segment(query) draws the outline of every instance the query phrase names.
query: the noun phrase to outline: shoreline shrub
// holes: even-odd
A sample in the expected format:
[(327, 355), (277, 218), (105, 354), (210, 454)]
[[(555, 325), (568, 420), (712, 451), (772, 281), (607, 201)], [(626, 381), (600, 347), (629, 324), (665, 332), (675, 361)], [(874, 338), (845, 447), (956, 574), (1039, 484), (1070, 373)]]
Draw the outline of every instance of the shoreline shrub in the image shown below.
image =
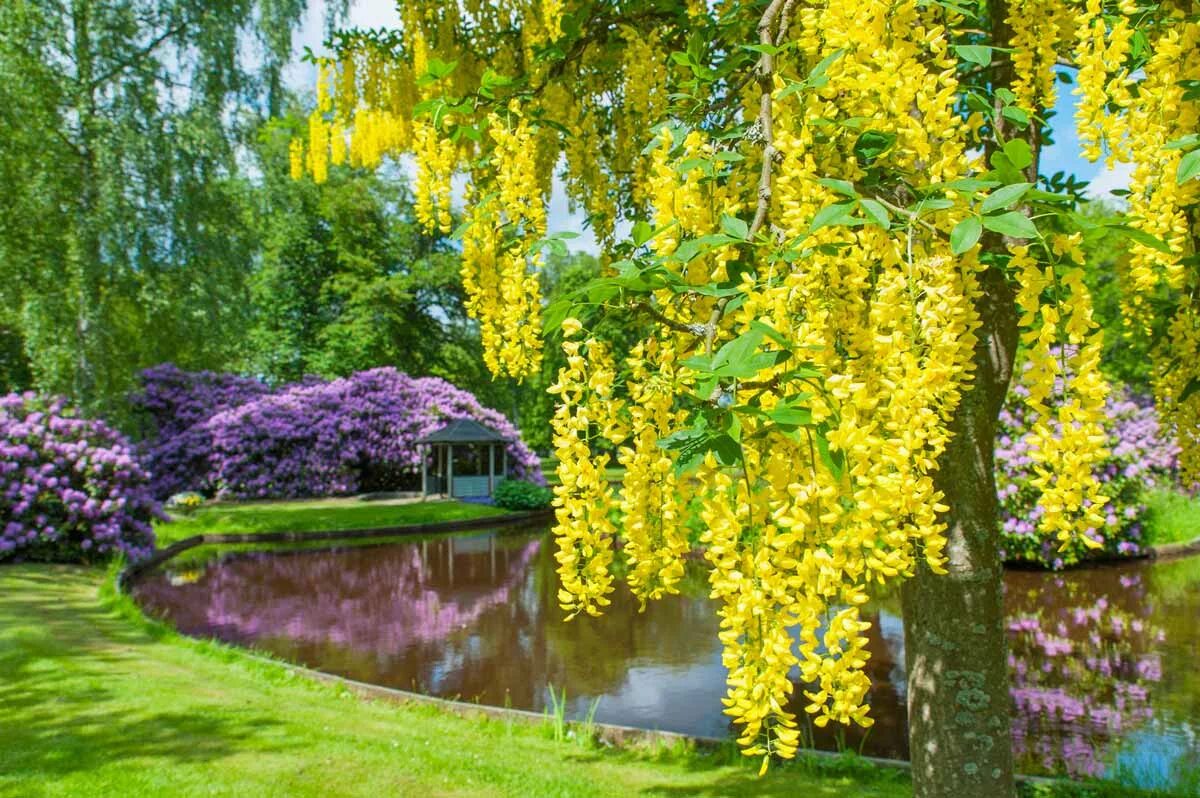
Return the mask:
[(81, 418), (60, 398), (24, 393), (0, 397), (0, 560), (19, 559), (62, 561), (94, 561), (120, 553), (135, 562), (154, 552), (153, 519), (166, 517), (151, 492), (149, 476), (140, 463), (129, 439), (100, 420)]
[(493, 492), (494, 503), (501, 508), (518, 511), (533, 511), (549, 508), (553, 498), (553, 492), (545, 486), (526, 481), (513, 479), (505, 479), (497, 484)]

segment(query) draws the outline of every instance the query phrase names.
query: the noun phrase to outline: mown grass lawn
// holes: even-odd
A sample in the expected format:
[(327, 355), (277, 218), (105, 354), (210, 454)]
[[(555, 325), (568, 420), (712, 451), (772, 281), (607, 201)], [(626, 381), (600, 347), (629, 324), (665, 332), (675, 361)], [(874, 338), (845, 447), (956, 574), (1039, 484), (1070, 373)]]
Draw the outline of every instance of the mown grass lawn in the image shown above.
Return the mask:
[(536, 725), (462, 717), (432, 707), (368, 701), (293, 674), (286, 665), (263, 662), (218, 644), (188, 640), (140, 617), (127, 598), (111, 593), (111, 578), (99, 569), (68, 566), (0, 566), (0, 795), (7, 796), (415, 796), (517, 796), (527, 798), (561, 796), (842, 796), (896, 798), (910, 794), (900, 775), (855, 769), (847, 776), (813, 764), (775, 769), (760, 781), (748, 763), (726, 764), (723, 756), (673, 752), (656, 755), (601, 750), (551, 740), (545, 728)]
[(169, 522), (157, 522), (155, 528), (159, 547), (165, 547), (185, 538), (204, 533), (248, 533), (282, 531), (296, 532), (384, 528), (428, 523), (469, 520), (507, 514), (506, 510), (493, 506), (446, 500), (404, 503), (366, 502), (352, 498), (327, 499), (209, 505), (199, 508), (190, 516), (179, 515)]
[(1192, 541), (1200, 536), (1200, 497), (1193, 497), (1174, 490), (1157, 489), (1149, 492), (1147, 496), (1148, 517), (1146, 523), (1147, 543), (1154, 545)]

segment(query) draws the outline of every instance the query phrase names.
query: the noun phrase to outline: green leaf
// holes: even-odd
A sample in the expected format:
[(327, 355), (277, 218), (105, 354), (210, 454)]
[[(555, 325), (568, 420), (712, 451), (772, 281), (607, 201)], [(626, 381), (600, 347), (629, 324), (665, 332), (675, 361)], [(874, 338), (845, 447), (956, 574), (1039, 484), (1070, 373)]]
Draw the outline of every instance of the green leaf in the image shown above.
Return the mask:
[(1029, 218), (1018, 212), (1011, 211), (1003, 214), (991, 216), (985, 216), (982, 221), (983, 226), (987, 229), (1009, 237), (1027, 239), (1039, 237), (1038, 229)]
[(992, 48), (987, 46), (975, 45), (960, 45), (953, 47), (957, 54), (964, 60), (986, 67), (990, 65), (992, 58)]
[(635, 246), (642, 246), (652, 238), (654, 231), (652, 226), (646, 220), (638, 220), (633, 226), (631, 234)]
[(752, 328), (723, 345), (713, 357), (711, 368), (712, 373), (733, 378), (746, 378), (754, 376), (762, 369), (772, 364), (755, 357), (765, 335), (762, 328)]
[(832, 178), (823, 178), (818, 181), (819, 184), (847, 197), (856, 198), (859, 196), (858, 192), (850, 181)]
[(1002, 209), (1009, 208), (1034, 186), (1030, 183), (1025, 182), (1004, 186), (995, 190), (982, 202), (981, 211), (986, 214)]
[(868, 217), (872, 221), (885, 230), (890, 229), (891, 223), (890, 215), (884, 205), (875, 199), (861, 199), (859, 203)]
[(896, 140), (896, 134), (873, 130), (867, 130), (858, 137), (854, 146), (854, 152), (860, 164), (865, 165), (869, 164), (892, 148)]
[(1200, 150), (1194, 150), (1184, 155), (1179, 164), (1176, 175), (1177, 183), (1182, 184), (1200, 175)]
[(823, 208), (814, 215), (809, 231), (809, 235), (827, 226), (840, 225), (852, 220), (852, 212), (855, 204), (851, 202), (831, 204)]
[(1024, 110), (1015, 106), (1007, 106), (1002, 109), (1002, 116), (1011, 121), (1023, 129), (1029, 124), (1030, 120), (1029, 114)]
[(780, 405), (768, 412), (767, 417), (776, 424), (789, 427), (811, 426), (812, 422), (812, 413), (810, 408), (796, 406)]
[(1184, 387), (1179, 396), (1177, 403), (1181, 404), (1186, 401), (1198, 392), (1200, 392), (1200, 378), (1192, 377)]
[(782, 348), (787, 349), (792, 345), (782, 334), (769, 325), (760, 321), (756, 320), (750, 323), (750, 328), (754, 330), (760, 330), (765, 337), (773, 341)]
[(742, 240), (725, 234), (711, 234), (684, 241), (673, 254), (673, 259), (679, 262), (687, 263), (697, 256), (717, 247), (738, 242)]
[(1144, 246), (1166, 254), (1171, 254), (1172, 250), (1168, 244), (1151, 234), (1128, 225), (1120, 224), (1106, 225), (1105, 229), (1112, 231)]
[(1002, 184), (998, 181), (990, 180), (983, 180), (971, 178), (962, 178), (957, 180), (952, 181), (942, 184), (934, 184), (929, 187), (931, 189), (936, 189), (940, 188), (968, 193), (972, 193), (993, 188)]
[(1195, 147), (1200, 147), (1200, 134), (1188, 134), (1165, 145), (1164, 149), (1170, 150), (1175, 149), (1191, 149)]
[(749, 238), (749, 225), (743, 220), (729, 214), (723, 214), (721, 218), (721, 228), (724, 233), (736, 239), (745, 240)]
[(814, 432), (814, 439), (820, 458), (837, 482), (841, 480), (845, 472), (846, 461), (844, 452), (831, 450), (826, 436), (821, 432)]
[(1029, 144), (1023, 139), (1018, 138), (1006, 142), (1003, 148), (1004, 153), (1015, 168), (1022, 171), (1032, 165), (1033, 161), (1033, 156)]
[(983, 229), (982, 222), (977, 216), (970, 216), (958, 223), (951, 233), (950, 240), (952, 251), (955, 255), (960, 255), (968, 251), (978, 242)]

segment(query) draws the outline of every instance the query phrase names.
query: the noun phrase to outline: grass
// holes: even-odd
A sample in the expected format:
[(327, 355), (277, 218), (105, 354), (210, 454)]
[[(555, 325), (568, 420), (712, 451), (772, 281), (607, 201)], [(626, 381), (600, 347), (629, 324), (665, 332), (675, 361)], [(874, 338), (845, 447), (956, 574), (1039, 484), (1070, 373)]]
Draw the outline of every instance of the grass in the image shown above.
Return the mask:
[(159, 547), (164, 547), (185, 538), (204, 533), (248, 533), (278, 531), (315, 531), (383, 528), (437, 522), (468, 520), (506, 514), (505, 510), (491, 506), (454, 501), (436, 501), (405, 503), (365, 502), (351, 498), (297, 501), (218, 504), (200, 508), (189, 516), (177, 516), (170, 522), (156, 524), (155, 529)]
[(1159, 545), (1178, 542), (1187, 542), (1200, 537), (1200, 497), (1191, 497), (1177, 491), (1164, 489), (1157, 489), (1150, 492), (1147, 498), (1148, 516), (1146, 524), (1147, 542), (1152, 545)]
[(299, 676), (285, 665), (261, 661), (221, 644), (188, 640), (143, 617), (126, 597), (113, 594), (110, 574), (81, 566), (0, 566), (0, 796), (336, 796), (417, 795), (440, 796), (785, 796), (901, 798), (910, 794), (901, 776), (843, 760), (778, 767), (760, 781), (746, 762), (728, 763), (728, 753), (703, 754), (687, 750), (621, 752), (554, 742), (549, 727), (455, 715), (434, 707), (369, 701)]

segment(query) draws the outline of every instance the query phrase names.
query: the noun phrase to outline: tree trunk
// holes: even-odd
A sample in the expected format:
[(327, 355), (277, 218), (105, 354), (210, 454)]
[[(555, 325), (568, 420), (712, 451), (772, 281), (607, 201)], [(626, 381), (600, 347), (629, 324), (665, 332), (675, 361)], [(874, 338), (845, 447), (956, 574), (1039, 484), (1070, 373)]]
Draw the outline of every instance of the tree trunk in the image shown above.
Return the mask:
[(941, 459), (937, 482), (946, 503), (948, 575), (935, 575), (922, 564), (916, 576), (905, 584), (902, 592), (908, 680), (908, 717), (913, 786), (915, 798), (1010, 798), (1015, 794), (1002, 592), (1002, 568), (998, 552), (997, 502), (993, 466), (993, 451), (998, 416), (1010, 380), (1017, 337), (1017, 318), (1012, 291), (998, 267), (992, 267), (983, 277), (984, 298), (978, 301), (982, 324), (975, 354), (976, 374), (951, 424), (955, 436)]

